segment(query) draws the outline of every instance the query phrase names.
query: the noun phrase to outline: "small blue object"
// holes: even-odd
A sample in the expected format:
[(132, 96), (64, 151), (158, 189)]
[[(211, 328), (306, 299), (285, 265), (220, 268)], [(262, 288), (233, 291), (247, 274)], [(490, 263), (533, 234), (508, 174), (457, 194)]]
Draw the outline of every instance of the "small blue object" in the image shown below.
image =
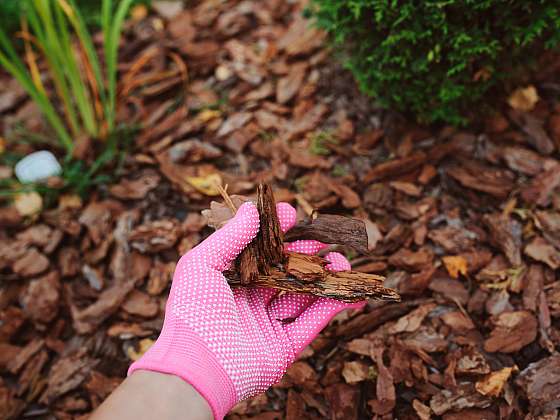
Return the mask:
[(19, 161), (15, 166), (15, 174), (18, 180), (23, 183), (30, 183), (43, 181), (50, 177), (55, 176), (61, 173), (62, 169), (55, 156), (50, 151), (38, 151), (28, 155)]

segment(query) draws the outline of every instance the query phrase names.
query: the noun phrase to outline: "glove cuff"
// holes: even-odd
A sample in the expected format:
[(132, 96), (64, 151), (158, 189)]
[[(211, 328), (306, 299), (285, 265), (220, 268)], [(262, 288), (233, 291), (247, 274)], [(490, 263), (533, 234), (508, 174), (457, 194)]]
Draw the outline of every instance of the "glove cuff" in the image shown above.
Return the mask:
[(215, 356), (207, 347), (203, 340), (193, 331), (188, 330), (182, 324), (180, 334), (175, 334), (175, 322), (169, 322), (164, 325), (160, 336), (150, 349), (137, 361), (132, 364), (128, 371), (128, 377), (137, 370), (147, 370), (174, 375), (180, 377), (188, 383), (208, 402), (215, 419), (222, 419), (237, 402), (237, 394), (233, 383)]

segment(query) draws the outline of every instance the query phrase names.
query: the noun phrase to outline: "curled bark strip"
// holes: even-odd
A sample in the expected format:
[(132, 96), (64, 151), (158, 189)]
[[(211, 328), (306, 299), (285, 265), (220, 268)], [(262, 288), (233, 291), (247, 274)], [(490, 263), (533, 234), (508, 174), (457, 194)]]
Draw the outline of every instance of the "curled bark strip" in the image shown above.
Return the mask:
[(298, 223), (287, 232), (284, 237), (285, 241), (289, 242), (302, 239), (316, 240), (328, 244), (336, 244), (349, 246), (358, 252), (364, 254), (368, 253), (368, 238), (365, 223), (361, 220), (339, 215), (322, 214), (313, 219), (308, 219)]

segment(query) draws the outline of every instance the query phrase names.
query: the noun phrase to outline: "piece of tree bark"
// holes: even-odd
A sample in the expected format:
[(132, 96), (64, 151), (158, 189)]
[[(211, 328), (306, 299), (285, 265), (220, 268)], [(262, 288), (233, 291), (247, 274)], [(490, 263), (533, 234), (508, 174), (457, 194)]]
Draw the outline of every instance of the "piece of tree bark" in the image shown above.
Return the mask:
[(241, 284), (246, 285), (255, 282), (259, 274), (269, 274), (270, 267), (276, 265), (281, 264), (283, 260), (283, 245), (282, 232), (276, 210), (276, 205), (271, 187), (267, 184), (259, 184), (257, 190), (257, 195), (256, 206), (259, 212), (260, 222), (259, 232), (255, 238), (242, 252), (238, 258), (238, 262)]
[(236, 261), (238, 266), (240, 281), (242, 285), (248, 285), (254, 282), (258, 279), (259, 272), (256, 254), (256, 247), (254, 243), (250, 243), (238, 257)]
[[(284, 271), (279, 268), (271, 268), (270, 273), (266, 275), (260, 274), (249, 286), (254, 287), (269, 287), (284, 291), (308, 294), (336, 299), (348, 302), (360, 301), (368, 298), (389, 301), (399, 301), (400, 297), (397, 292), (383, 286), (384, 277), (376, 275), (350, 271), (332, 272), (325, 268), (329, 261), (320, 257), (288, 252)], [(226, 271), (225, 276), (231, 286), (241, 286), (240, 274), (234, 271)]]
[(259, 184), (257, 190), (257, 203), (256, 203), (260, 218), (260, 228), (256, 238), (256, 243), (260, 258), (258, 259), (259, 271), (264, 274), (268, 273), (269, 267), (282, 263), (284, 258), (283, 247), (283, 236), (276, 210), (276, 204), (270, 184)]
[[(353, 302), (370, 298), (389, 301), (400, 301), (400, 296), (394, 290), (383, 287), (383, 277), (375, 275), (351, 271), (333, 272), (325, 268), (329, 261), (321, 257), (290, 252), (284, 252), (282, 232), (276, 211), (276, 206), (270, 185), (262, 184), (258, 186), (256, 203), (260, 219), (260, 228), (256, 237), (242, 252), (237, 259), (233, 270), (226, 271), (225, 276), (231, 286), (260, 287), (270, 287), (278, 290), (327, 297), (349, 302)], [(312, 223), (302, 224), (298, 234), (300, 239), (314, 239), (329, 243), (337, 243), (351, 246), (356, 249), (367, 252), (367, 232), (363, 221), (342, 216), (330, 215), (320, 215)], [(221, 192), (226, 203), (234, 214), (237, 209), (223, 188)]]
[(290, 229), (285, 235), (284, 240), (289, 242), (302, 239), (315, 240), (329, 244), (336, 244), (349, 246), (358, 252), (364, 254), (368, 253), (368, 238), (365, 223), (361, 220), (339, 215), (319, 214), (313, 219), (300, 222)]

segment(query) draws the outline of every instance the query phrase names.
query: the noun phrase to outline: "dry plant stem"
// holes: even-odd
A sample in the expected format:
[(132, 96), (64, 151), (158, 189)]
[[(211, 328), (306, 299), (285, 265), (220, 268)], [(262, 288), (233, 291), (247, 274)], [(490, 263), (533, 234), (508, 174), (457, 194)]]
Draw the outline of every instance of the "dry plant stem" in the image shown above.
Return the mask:
[(368, 254), (368, 240), (366, 228), (364, 222), (360, 220), (348, 217), (336, 215), (320, 214), (314, 219), (301, 221), (293, 227), (285, 234), (284, 239), (289, 242), (302, 239), (315, 240), (329, 244), (336, 244), (348, 246), (362, 254)]
[(237, 209), (227, 192), (227, 184), (225, 188), (220, 184), (218, 183), (217, 182), (216, 186), (220, 194), (224, 200), (224, 202), (232, 212), (232, 216), (234, 216), (237, 210)]

